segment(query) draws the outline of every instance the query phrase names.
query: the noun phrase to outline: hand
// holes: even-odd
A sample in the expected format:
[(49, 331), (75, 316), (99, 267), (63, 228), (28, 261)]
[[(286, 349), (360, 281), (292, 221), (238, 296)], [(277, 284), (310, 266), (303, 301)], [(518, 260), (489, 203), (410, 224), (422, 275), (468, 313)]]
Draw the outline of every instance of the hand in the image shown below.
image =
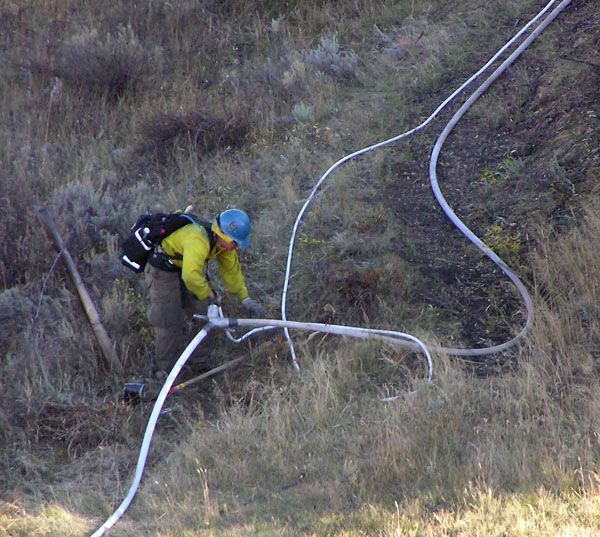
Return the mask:
[(264, 308), (256, 301), (248, 297), (242, 300), (242, 305), (247, 312), (252, 316), (264, 318), (266, 316), (266, 312)]
[(216, 291), (215, 290), (211, 290), (211, 294), (208, 298), (209, 300), (212, 304), (216, 304), (217, 306), (221, 306), (223, 297)]

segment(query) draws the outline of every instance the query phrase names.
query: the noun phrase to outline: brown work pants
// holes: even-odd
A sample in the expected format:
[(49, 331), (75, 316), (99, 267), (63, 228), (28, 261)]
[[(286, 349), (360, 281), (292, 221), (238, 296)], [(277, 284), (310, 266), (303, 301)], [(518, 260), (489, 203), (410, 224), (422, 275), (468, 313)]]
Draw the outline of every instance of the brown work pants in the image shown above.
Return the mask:
[(146, 272), (146, 283), (149, 301), (148, 316), (149, 323), (154, 327), (155, 345), (153, 363), (153, 369), (169, 372), (189, 341), (186, 340), (187, 330), (187, 319), (196, 313), (206, 313), (208, 301), (200, 301), (186, 289), (180, 277), (180, 273), (161, 270), (149, 265)]

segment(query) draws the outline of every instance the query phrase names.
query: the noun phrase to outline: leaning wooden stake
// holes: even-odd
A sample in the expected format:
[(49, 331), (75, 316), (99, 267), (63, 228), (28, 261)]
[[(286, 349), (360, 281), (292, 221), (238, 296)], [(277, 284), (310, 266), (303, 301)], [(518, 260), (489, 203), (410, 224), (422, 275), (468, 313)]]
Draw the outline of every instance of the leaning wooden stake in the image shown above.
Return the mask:
[(107, 367), (114, 372), (118, 373), (122, 373), (122, 365), (118, 357), (107, 333), (100, 319), (100, 317), (75, 265), (74, 261), (64, 244), (46, 209), (42, 207), (35, 208), (41, 220), (50, 235), (63, 258), (76, 287), (81, 301), (87, 316), (103, 353)]

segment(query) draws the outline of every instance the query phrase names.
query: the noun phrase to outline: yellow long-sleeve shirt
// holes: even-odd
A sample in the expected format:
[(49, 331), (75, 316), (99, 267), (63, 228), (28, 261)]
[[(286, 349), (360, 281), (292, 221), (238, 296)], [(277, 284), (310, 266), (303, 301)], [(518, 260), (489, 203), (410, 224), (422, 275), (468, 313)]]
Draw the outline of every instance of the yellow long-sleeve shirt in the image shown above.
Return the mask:
[(161, 243), (162, 251), (171, 258), (180, 255), (182, 259), (171, 259), (172, 263), (182, 269), (181, 276), (186, 288), (201, 300), (205, 299), (209, 296), (211, 291), (205, 276), (205, 264), (209, 259), (216, 258), (220, 277), (226, 290), (240, 300), (249, 297), (236, 250), (227, 251), (222, 250), (216, 245), (211, 249), (209, 240), (203, 228), (191, 223), (184, 226), (167, 236)]

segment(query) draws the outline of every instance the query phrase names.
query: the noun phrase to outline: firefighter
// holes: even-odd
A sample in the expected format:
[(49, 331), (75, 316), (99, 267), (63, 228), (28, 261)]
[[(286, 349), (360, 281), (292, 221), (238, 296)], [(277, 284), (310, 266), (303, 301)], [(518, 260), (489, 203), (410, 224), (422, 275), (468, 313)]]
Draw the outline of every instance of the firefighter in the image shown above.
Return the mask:
[(250, 316), (265, 317), (265, 310), (258, 302), (249, 297), (236, 249), (248, 247), (251, 223), (246, 212), (236, 209), (229, 209), (220, 213), (212, 224), (204, 226), (194, 222), (183, 226), (164, 238), (150, 259), (146, 274), (146, 282), (149, 299), (148, 319), (154, 329), (155, 341), (155, 351), (153, 363), (154, 378), (165, 378), (181, 352), (185, 327), (186, 315), (205, 312), (209, 303), (218, 303), (220, 298), (215, 290), (211, 288), (206, 271), (207, 261), (216, 259), (220, 278), (226, 291), (238, 299)]

